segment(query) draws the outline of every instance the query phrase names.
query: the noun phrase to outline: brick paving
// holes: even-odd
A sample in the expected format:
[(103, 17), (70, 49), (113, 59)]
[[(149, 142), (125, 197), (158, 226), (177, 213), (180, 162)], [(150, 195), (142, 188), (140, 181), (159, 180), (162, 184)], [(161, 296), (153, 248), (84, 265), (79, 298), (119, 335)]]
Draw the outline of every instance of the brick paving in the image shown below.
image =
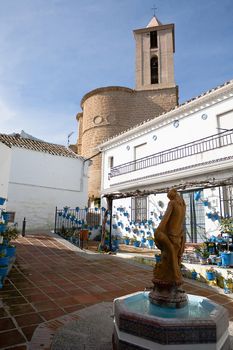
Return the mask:
[[(45, 234), (38, 234), (24, 237), (17, 239), (17, 258), (14, 266), (5, 282), (4, 286), (0, 291), (0, 349), (27, 350), (49, 349), (53, 334), (60, 326), (76, 317), (73, 312), (94, 304), (102, 302), (111, 302), (114, 298), (141, 290), (151, 285), (152, 269), (130, 263), (126, 260), (115, 256), (98, 254), (92, 255), (77, 252), (61, 240), (55, 238)], [(229, 310), (230, 320), (233, 321), (233, 300), (231, 296), (219, 294), (216, 288), (206, 288), (200, 284), (186, 282), (184, 286), (187, 292), (205, 296), (223, 305)]]

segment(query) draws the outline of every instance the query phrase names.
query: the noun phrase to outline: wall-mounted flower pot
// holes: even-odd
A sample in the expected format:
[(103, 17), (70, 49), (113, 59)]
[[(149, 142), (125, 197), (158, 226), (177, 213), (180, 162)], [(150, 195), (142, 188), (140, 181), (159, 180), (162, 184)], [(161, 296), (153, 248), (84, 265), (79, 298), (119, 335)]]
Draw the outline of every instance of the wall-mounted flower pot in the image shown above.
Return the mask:
[(159, 263), (161, 260), (161, 255), (155, 254), (155, 259), (156, 263)]
[(206, 275), (207, 280), (211, 281), (215, 280), (215, 276), (214, 272), (208, 272), (207, 270)]
[(113, 240), (113, 244), (116, 248), (117, 250), (119, 247), (119, 240), (115, 239), (117, 240)]
[(152, 240), (148, 240), (148, 245), (149, 243), (150, 248), (152, 248), (154, 244), (154, 241)]
[(130, 239), (124, 239), (124, 243), (127, 245), (129, 245), (130, 241)]
[(7, 212), (2, 212), (2, 216), (4, 220), (4, 221), (8, 222), (10, 218), (10, 214)]
[(0, 197), (0, 205), (4, 205), (5, 201), (5, 198)]
[(196, 271), (192, 271), (191, 274), (192, 279), (195, 280), (197, 279), (197, 272)]
[(140, 246), (140, 242), (138, 241), (136, 241), (133, 243), (134, 247), (139, 247)]

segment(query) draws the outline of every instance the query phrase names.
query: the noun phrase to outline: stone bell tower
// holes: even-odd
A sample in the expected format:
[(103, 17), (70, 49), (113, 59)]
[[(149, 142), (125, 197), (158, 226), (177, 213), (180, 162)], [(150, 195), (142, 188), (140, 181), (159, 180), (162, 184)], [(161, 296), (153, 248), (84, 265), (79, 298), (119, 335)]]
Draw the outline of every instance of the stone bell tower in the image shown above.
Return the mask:
[(154, 16), (149, 23), (146, 28), (134, 30), (134, 34), (136, 42), (136, 90), (170, 88), (175, 87), (174, 72), (174, 64), (173, 55), (175, 51), (174, 38), (174, 24), (168, 24), (164, 25)]
[(91, 158), (93, 164), (89, 167), (88, 176), (88, 195), (91, 202), (101, 196), (101, 167), (102, 161), (98, 146), (106, 139), (113, 137), (146, 120), (154, 118), (170, 110), (178, 105), (178, 88), (175, 84), (174, 77), (174, 64), (173, 60), (174, 48), (174, 24), (162, 25), (160, 21), (154, 16), (149, 23), (146, 28), (133, 30), (136, 43), (136, 88), (132, 89), (127, 87), (115, 86), (99, 87), (85, 94), (81, 101), (82, 112), (77, 114), (77, 119), (79, 126), (79, 134), (77, 144), (78, 153), (86, 158)]

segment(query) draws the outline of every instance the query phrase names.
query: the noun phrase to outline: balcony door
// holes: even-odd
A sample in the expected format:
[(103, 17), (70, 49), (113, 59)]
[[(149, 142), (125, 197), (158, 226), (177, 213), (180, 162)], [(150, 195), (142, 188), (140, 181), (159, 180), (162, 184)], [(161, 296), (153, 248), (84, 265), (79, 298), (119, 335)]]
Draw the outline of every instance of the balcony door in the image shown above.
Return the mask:
[(134, 154), (135, 166), (135, 170), (139, 170), (143, 167), (142, 166), (141, 162), (137, 162), (137, 160), (146, 156), (146, 143), (145, 143), (138, 145), (134, 147)]

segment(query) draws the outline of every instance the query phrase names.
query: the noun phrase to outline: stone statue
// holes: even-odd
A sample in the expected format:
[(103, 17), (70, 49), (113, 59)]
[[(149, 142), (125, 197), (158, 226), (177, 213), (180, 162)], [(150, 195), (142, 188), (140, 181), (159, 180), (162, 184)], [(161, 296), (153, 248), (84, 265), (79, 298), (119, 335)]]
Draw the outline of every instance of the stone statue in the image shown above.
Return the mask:
[(183, 307), (187, 302), (187, 298), (185, 292), (179, 287), (182, 283), (182, 277), (180, 268), (182, 255), (184, 250), (184, 235), (183, 228), (185, 216), (185, 203), (175, 189), (170, 189), (167, 195), (170, 200), (165, 213), (160, 223), (155, 232), (154, 237), (155, 244), (161, 251), (161, 262), (157, 263), (154, 268), (152, 281), (154, 285), (153, 290), (150, 294), (150, 299), (153, 303), (170, 307)]

